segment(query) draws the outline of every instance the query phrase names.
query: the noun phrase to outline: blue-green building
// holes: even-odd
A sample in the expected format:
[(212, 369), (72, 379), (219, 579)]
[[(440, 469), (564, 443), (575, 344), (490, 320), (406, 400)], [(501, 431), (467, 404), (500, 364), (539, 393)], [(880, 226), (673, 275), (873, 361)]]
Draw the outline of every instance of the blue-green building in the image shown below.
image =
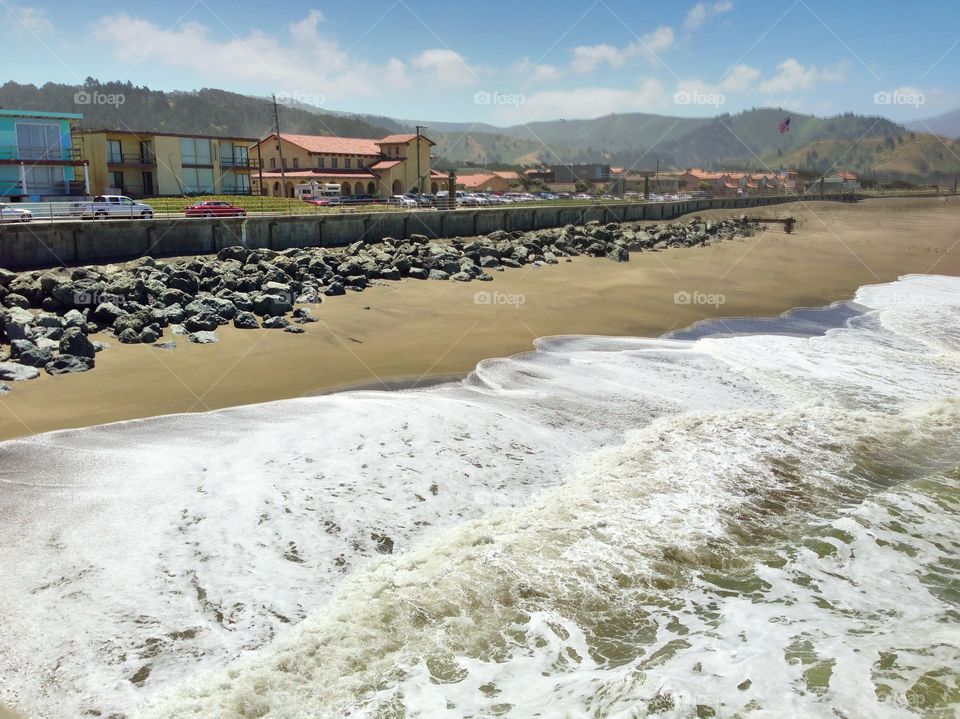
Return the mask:
[(81, 114), (23, 110), (0, 109), (0, 200), (23, 201), (36, 201), (88, 194), (88, 171), (79, 149), (72, 145), (71, 124), (83, 118)]

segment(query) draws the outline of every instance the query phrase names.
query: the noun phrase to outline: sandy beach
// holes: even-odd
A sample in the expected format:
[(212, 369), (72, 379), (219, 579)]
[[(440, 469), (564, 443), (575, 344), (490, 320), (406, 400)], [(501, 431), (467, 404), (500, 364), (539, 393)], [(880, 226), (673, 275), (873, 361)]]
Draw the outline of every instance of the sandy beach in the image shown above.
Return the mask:
[[(480, 360), (529, 350), (536, 337), (565, 334), (656, 336), (706, 318), (775, 315), (798, 306), (818, 306), (850, 298), (860, 285), (887, 282), (911, 273), (960, 275), (960, 200), (891, 198), (864, 201), (854, 205), (811, 203), (778, 206), (753, 211), (754, 216), (796, 217), (799, 223), (791, 236), (775, 225), (754, 236), (703, 248), (634, 253), (627, 264), (581, 256), (555, 266), (506, 270), (487, 283), (403, 280), (332, 298), (313, 308), (319, 322), (305, 326), (305, 335), (220, 328), (216, 345), (194, 345), (167, 332), (163, 340), (174, 339), (179, 347), (171, 351), (145, 346), (122, 346), (112, 337), (97, 337), (112, 346), (98, 355), (95, 371), (10, 384), (14, 391), (0, 398), (0, 439), (164, 414), (205, 411), (353, 387), (382, 388), (455, 377), (468, 373)], [(709, 211), (703, 217), (730, 217), (730, 211)]]

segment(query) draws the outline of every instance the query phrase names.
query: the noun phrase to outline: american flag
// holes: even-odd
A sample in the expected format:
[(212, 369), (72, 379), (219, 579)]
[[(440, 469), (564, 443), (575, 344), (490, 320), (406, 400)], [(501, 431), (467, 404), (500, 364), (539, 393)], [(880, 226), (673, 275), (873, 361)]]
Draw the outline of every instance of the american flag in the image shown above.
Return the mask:
[(782, 134), (790, 131), (790, 117), (782, 119), (779, 123), (778, 128), (778, 132)]

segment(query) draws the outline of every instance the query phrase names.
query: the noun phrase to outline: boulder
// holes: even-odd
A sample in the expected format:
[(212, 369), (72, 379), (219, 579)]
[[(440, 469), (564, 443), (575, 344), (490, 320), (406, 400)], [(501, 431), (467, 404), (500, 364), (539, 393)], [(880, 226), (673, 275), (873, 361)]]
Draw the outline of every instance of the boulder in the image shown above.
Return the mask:
[(4, 306), (10, 308), (17, 307), (26, 309), (30, 307), (30, 302), (28, 298), (20, 294), (14, 293), (10, 293), (4, 298), (3, 303)]
[(293, 325), (289, 325), (284, 328), (284, 332), (296, 334), (302, 334), (306, 332), (303, 328)]
[(213, 331), (217, 329), (221, 323), (219, 316), (210, 312), (202, 312), (202, 313), (188, 317), (183, 322), (183, 326), (190, 332)]
[(190, 342), (200, 344), (206, 344), (218, 342), (218, 338), (215, 332), (211, 331), (200, 331), (189, 334), (188, 338)]
[(409, 277), (416, 279), (421, 279), (423, 280), (428, 279), (429, 275), (428, 270), (424, 268), (420, 267), (411, 267), (407, 273)]
[(153, 344), (154, 348), (165, 350), (171, 350), (176, 349), (177, 346), (175, 342), (171, 341), (167, 341), (165, 342)]
[(18, 274), (9, 270), (0, 267), (0, 286), (4, 287), (8, 287), (18, 276)]
[(272, 329), (284, 329), (290, 326), (289, 320), (281, 316), (272, 316), (265, 319), (262, 324), (263, 328)]
[(95, 361), (91, 358), (65, 354), (61, 354), (55, 359), (46, 364), (45, 371), (51, 375), (57, 375), (82, 372), (92, 369), (95, 365)]
[(629, 261), (630, 256), (628, 251), (623, 246), (616, 246), (607, 253), (607, 259), (616, 262), (625, 262)]
[(233, 320), (234, 327), (241, 329), (256, 329), (260, 326), (256, 316), (250, 312), (243, 311), (238, 313)]
[(199, 291), (200, 277), (194, 272), (186, 270), (181, 270), (172, 273), (168, 279), (167, 284), (168, 288), (179, 290), (189, 295), (194, 295)]
[(24, 381), (34, 379), (39, 377), (39, 372), (36, 368), (10, 362), (0, 362), (0, 380), (9, 381)]
[(345, 295), (345, 289), (342, 283), (334, 281), (330, 283), (330, 285), (324, 289), (323, 294), (327, 296)]
[(472, 275), (467, 272), (461, 271), (450, 275), (449, 279), (455, 281), (464, 282), (468, 282), (472, 280)]
[(119, 333), (118, 338), (119, 341), (124, 344), (135, 344), (140, 343), (140, 332), (131, 327), (127, 327)]
[(139, 338), (141, 343), (146, 344), (154, 344), (159, 338), (159, 334), (153, 326), (147, 326), (141, 332)]
[(222, 261), (234, 260), (240, 263), (241, 265), (246, 263), (251, 251), (240, 245), (234, 245), (236, 246), (225, 247), (218, 253), (217, 258)]
[(251, 301), (253, 305), (253, 312), (258, 315), (263, 316), (271, 316), (282, 315), (289, 311), (292, 307), (291, 295), (288, 293), (268, 293), (262, 292), (251, 295)]
[(441, 270), (431, 269), (428, 274), (428, 278), (434, 280), (448, 280), (450, 275), (446, 272)]
[(74, 327), (69, 327), (64, 332), (59, 344), (59, 353), (64, 354), (92, 358), (96, 355), (95, 347), (88, 337), (80, 328)]

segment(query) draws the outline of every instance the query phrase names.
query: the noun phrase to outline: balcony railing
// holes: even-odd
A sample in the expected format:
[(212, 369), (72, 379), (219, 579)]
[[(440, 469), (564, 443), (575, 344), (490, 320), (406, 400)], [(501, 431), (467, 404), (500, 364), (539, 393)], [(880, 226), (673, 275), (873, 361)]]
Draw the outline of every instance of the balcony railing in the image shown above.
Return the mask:
[(118, 153), (110, 152), (107, 156), (107, 164), (116, 165), (156, 166), (156, 156), (151, 153)]
[(59, 148), (36, 146), (15, 146), (0, 146), (0, 160), (18, 160), (34, 162), (52, 161), (61, 162), (82, 162), (82, 154), (79, 148)]
[(257, 161), (246, 158), (222, 157), (220, 162), (221, 168), (228, 169), (257, 169), (258, 165)]

